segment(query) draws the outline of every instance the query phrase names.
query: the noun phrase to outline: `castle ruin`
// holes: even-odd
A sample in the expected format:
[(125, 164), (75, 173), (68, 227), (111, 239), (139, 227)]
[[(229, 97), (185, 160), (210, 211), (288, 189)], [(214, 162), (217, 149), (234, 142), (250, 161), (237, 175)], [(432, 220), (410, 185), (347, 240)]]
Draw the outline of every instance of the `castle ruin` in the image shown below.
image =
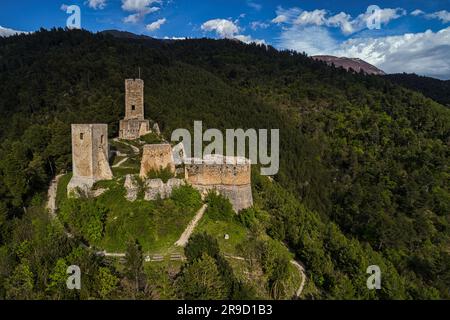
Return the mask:
[[(235, 211), (238, 212), (253, 205), (253, 201), (251, 185), (251, 165), (250, 160), (242, 157), (228, 157), (221, 155), (212, 155), (206, 156), (202, 159), (186, 158), (183, 145), (178, 143), (174, 148), (168, 143), (144, 145), (139, 176), (144, 180), (145, 200), (151, 200), (159, 197), (164, 198), (169, 197), (173, 189), (187, 182), (199, 191), (204, 196), (211, 191), (215, 191), (229, 199)], [(78, 196), (80, 191), (89, 195), (95, 182), (101, 180), (111, 180), (113, 176), (109, 163), (108, 128), (106, 124), (72, 124), (72, 142), (73, 176), (68, 185), (68, 194)], [(120, 121), (119, 139), (134, 140), (152, 131), (159, 134), (159, 129), (156, 122), (150, 130), (150, 121), (144, 119), (144, 81), (140, 79), (126, 79), (125, 84), (125, 119)], [(159, 171), (167, 168), (174, 174), (184, 174), (184, 179), (171, 178), (166, 184), (159, 179), (147, 179), (149, 172), (154, 171)], [(133, 175), (127, 175), (124, 185), (127, 191), (127, 200), (132, 201), (136, 200), (139, 189), (139, 186)], [(175, 163), (183, 165), (176, 168)]]
[(140, 177), (145, 178), (150, 171), (159, 171), (162, 169), (168, 168), (173, 174), (175, 171), (175, 166), (172, 151), (171, 144), (149, 144), (144, 146), (143, 151), (143, 155), (141, 161)]
[(242, 157), (228, 157), (220, 155), (210, 155), (203, 158), (205, 159), (185, 159), (185, 175), (188, 182), (190, 184), (204, 195), (213, 190), (214, 190), (231, 201), (234, 211), (238, 212), (253, 205), (253, 200), (251, 186), (251, 164), (250, 160)]
[(72, 124), (71, 128), (72, 144), (72, 157), (73, 175), (68, 185), (68, 194), (74, 193), (77, 194), (79, 190), (88, 193), (96, 181), (103, 180), (111, 180), (113, 177), (108, 160), (109, 153), (108, 136), (108, 128), (106, 124)]
[(131, 140), (137, 139), (142, 136), (150, 132), (150, 122), (144, 118), (144, 81), (140, 79), (125, 79), (125, 118), (120, 121), (119, 136), (120, 139)]

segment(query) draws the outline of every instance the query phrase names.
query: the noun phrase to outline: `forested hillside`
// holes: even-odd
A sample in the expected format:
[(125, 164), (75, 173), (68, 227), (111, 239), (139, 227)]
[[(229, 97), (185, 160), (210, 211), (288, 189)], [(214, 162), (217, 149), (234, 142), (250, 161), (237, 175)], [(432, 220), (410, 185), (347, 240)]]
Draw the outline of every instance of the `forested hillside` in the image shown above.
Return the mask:
[(426, 96), (450, 108), (450, 80), (446, 80), (446, 81), (428, 77), (424, 76), (420, 76), (415, 74), (408, 74), (405, 73), (401, 74), (392, 74), (385, 76), (390, 80), (409, 89), (418, 91), (422, 93)]
[[(450, 137), (450, 110), (437, 102), (397, 85), (382, 77), (350, 73), (313, 60), (302, 54), (228, 40), (203, 39), (167, 42), (144, 39), (126, 39), (82, 31), (42, 30), (36, 33), (0, 39), (0, 241), (0, 298), (74, 298), (105, 297), (117, 271), (95, 257), (89, 256), (64, 236), (61, 228), (51, 223), (42, 207), (50, 179), (63, 170), (71, 171), (70, 124), (88, 122), (108, 123), (110, 137), (117, 137), (119, 119), (123, 118), (123, 79), (137, 76), (138, 66), (145, 82), (146, 116), (158, 122), (167, 137), (175, 128), (192, 128), (194, 120), (202, 120), (205, 128), (280, 128), (280, 171), (273, 182), (254, 173), (255, 211), (247, 223), (263, 228), (272, 238), (283, 241), (305, 265), (309, 281), (306, 298), (349, 299), (411, 299), (450, 298), (450, 176), (449, 165)], [(92, 268), (90, 285), (78, 296), (65, 296), (53, 286), (61, 274), (62, 257), (74, 257)], [(366, 267), (373, 264), (380, 265), (383, 275), (382, 289), (375, 292), (366, 289)], [(218, 253), (213, 253), (218, 269), (226, 284), (231, 276)], [(250, 290), (235, 290), (221, 298), (255, 297)], [(170, 279), (158, 279), (160, 293)], [(126, 290), (112, 296), (121, 298), (131, 296)], [(189, 297), (185, 292), (168, 297)], [(209, 241), (198, 238), (200, 247)], [(208, 257), (203, 257), (204, 263), (213, 264)]]

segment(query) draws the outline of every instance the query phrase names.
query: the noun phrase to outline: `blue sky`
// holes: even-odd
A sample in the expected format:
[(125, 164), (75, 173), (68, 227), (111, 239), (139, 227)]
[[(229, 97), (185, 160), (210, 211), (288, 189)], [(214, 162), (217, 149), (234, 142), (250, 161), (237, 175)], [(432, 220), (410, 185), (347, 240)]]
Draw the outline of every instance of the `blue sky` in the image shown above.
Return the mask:
[[(355, 1), (323, 0), (212, 0), (206, 1), (184, 0), (1, 0), (0, 5), (0, 35), (6, 36), (18, 31), (30, 32), (40, 28), (65, 27), (68, 16), (64, 9), (69, 5), (78, 5), (81, 10), (81, 28), (93, 31), (116, 29), (162, 38), (203, 37), (222, 38), (236, 38), (246, 42), (255, 42), (269, 44), (280, 49), (292, 49), (310, 54), (327, 54), (341, 56), (358, 57), (378, 66), (387, 72), (414, 72), (444, 79), (450, 79), (450, 0)], [(372, 12), (366, 13), (369, 5), (376, 5), (380, 9), (375, 16)], [(380, 22), (379, 27), (366, 23), (376, 18)]]

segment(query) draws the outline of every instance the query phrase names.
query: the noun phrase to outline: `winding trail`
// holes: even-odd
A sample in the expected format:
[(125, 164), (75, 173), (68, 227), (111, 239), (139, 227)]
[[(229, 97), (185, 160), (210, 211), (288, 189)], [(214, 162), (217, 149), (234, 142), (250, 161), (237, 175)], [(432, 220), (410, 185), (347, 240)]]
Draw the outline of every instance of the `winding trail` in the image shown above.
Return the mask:
[(119, 167), (129, 159), (130, 158), (126, 157), (125, 158), (121, 160), (117, 163), (112, 166), (114, 168), (115, 168)]
[(185, 247), (192, 233), (195, 229), (196, 226), (205, 213), (208, 204), (204, 204), (199, 210), (189, 224), (185, 230), (182, 234), (177, 242), (175, 242), (175, 245), (181, 247)]
[(302, 278), (302, 280), (300, 286), (296, 292), (296, 297), (299, 298), (300, 298), (301, 295), (304, 288), (304, 286), (306, 282), (306, 277), (304, 265), (295, 260), (291, 260), (290, 263), (296, 267), (300, 273)]
[[(295, 260), (290, 260), (290, 263), (295, 266), (298, 270), (300, 274), (302, 279), (300, 285), (295, 294), (296, 299), (297, 298), (301, 298), (300, 297), (303, 291), (306, 280), (305, 268), (304, 267), (301, 263)], [(250, 260), (243, 257), (235, 256), (227, 254), (223, 254), (226, 258), (238, 260), (243, 261), (247, 261)]]
[(120, 138), (116, 138), (112, 140), (119, 143), (121, 143), (128, 146), (132, 149), (135, 154), (139, 154), (140, 153), (140, 149), (137, 147), (123, 140), (118, 139)]
[(59, 174), (52, 180), (48, 190), (48, 200), (46, 206), (46, 207), (49, 211), (52, 218), (56, 218), (57, 205), (56, 202), (57, 190), (60, 178), (64, 175), (63, 174)]

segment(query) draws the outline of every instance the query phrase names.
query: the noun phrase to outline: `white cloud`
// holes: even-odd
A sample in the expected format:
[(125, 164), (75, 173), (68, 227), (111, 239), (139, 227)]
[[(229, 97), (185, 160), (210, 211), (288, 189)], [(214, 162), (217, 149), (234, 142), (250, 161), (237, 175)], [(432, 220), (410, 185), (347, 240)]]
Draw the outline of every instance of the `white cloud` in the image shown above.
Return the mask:
[(133, 13), (124, 18), (122, 22), (129, 23), (137, 23), (143, 20), (146, 17), (144, 16), (157, 11), (161, 8), (151, 5), (156, 4), (162, 4), (162, 0), (122, 0), (122, 9), (127, 12), (133, 12)]
[(253, 9), (257, 11), (260, 11), (262, 9), (262, 5), (253, 1), (247, 1), (247, 5)]
[(152, 32), (157, 30), (160, 29), (161, 26), (167, 22), (166, 18), (162, 18), (152, 23), (147, 25), (146, 28), (148, 31)]
[(277, 16), (272, 20), (272, 23), (278, 24), (289, 23), (293, 23), (293, 19), (294, 20), (299, 16), (302, 11), (301, 9), (295, 7), (293, 8), (288, 9), (284, 9), (280, 6), (279, 6), (276, 11)]
[(270, 25), (267, 23), (259, 21), (252, 21), (250, 25), (251, 29), (255, 30), (260, 29), (265, 29), (269, 27)]
[(142, 11), (132, 14), (131, 14), (123, 19), (124, 22), (127, 23), (137, 23), (145, 18), (146, 15), (157, 11), (161, 9), (158, 7), (149, 7), (151, 8), (147, 8)]
[(429, 14), (426, 14), (425, 17), (431, 19), (439, 19), (442, 23), (446, 23), (450, 22), (450, 12), (445, 10), (443, 10)]
[(443, 79), (450, 79), (450, 26), (437, 32), (429, 30), (424, 32), (374, 38), (366, 38), (362, 37), (352, 38), (342, 42), (336, 40), (325, 26), (317, 26), (303, 27), (295, 26), (283, 31), (278, 39), (278, 47), (285, 49), (291, 49), (311, 55), (331, 55), (362, 59), (378, 67), (388, 73), (397, 73), (402, 72), (415, 73)]
[(8, 28), (7, 28), (0, 26), (0, 37), (8, 37), (17, 34), (26, 34), (30, 32), (28, 32), (15, 30)]
[(342, 55), (360, 58), (378, 66), (382, 69), (389, 73), (406, 72), (412, 72), (440, 78), (450, 78), (450, 27), (436, 32), (430, 30), (420, 33), (410, 33), (402, 35), (382, 37), (381, 38), (351, 39), (344, 42), (336, 53)]
[(323, 25), (328, 21), (325, 17), (327, 14), (326, 10), (321, 9), (321, 10), (315, 9), (317, 10), (311, 11), (303, 11), (297, 18), (294, 22), (294, 24), (299, 25), (314, 25), (319, 26)]
[(122, 0), (122, 8), (124, 11), (133, 12), (140, 12), (144, 11), (149, 8), (149, 6), (155, 3), (160, 4), (161, 4), (161, 0)]
[(237, 35), (233, 37), (233, 38), (248, 44), (251, 43), (255, 43), (259, 45), (264, 45), (266, 44), (265, 40), (261, 39), (255, 39), (248, 35)]
[(327, 20), (327, 25), (335, 27), (339, 27), (344, 34), (349, 34), (354, 33), (355, 29), (351, 20), (352, 20), (352, 16), (344, 12), (340, 12), (340, 13), (335, 15), (331, 17)]
[(99, 9), (104, 9), (106, 6), (106, 0), (88, 0), (84, 3), (86, 4), (91, 8), (96, 10)]
[(297, 25), (293, 25), (293, 26), (283, 31), (277, 40), (278, 46), (282, 49), (289, 49), (301, 52), (305, 52), (310, 55), (315, 55), (328, 53), (337, 49), (338, 45), (337, 41), (333, 38), (325, 27), (313, 26), (304, 27)]
[(212, 19), (202, 24), (201, 29), (204, 31), (212, 31), (216, 32), (216, 34), (223, 38), (231, 38), (235, 36), (239, 31), (239, 27), (233, 22), (229, 20), (225, 19)]
[[(342, 12), (332, 16), (329, 16), (329, 12), (323, 9), (318, 9), (311, 11), (305, 11), (298, 8), (285, 9), (279, 8), (276, 10), (277, 16), (272, 21), (273, 23), (280, 24), (286, 24), (302, 26), (323, 26), (340, 28), (343, 33), (347, 35), (363, 30), (367, 27), (367, 22), (372, 20), (375, 16), (372, 12), (366, 12), (361, 14), (354, 18), (349, 14)], [(378, 10), (377, 16), (379, 19), (381, 25), (387, 25), (390, 21), (405, 15), (406, 11), (400, 8), (392, 9), (392, 7)]]
[(410, 15), (415, 16), (424, 15), (425, 13), (425, 12), (419, 9), (417, 9), (413, 11), (410, 13)]
[(251, 43), (253, 42), (259, 44), (265, 44), (265, 41), (260, 39), (253, 39), (252, 36), (239, 34), (240, 29), (236, 23), (230, 20), (224, 19), (212, 19), (202, 24), (201, 29), (208, 32), (215, 32), (219, 37), (224, 38), (236, 39), (246, 43)]
[(178, 41), (185, 40), (188, 38), (186, 37), (181, 37), (171, 36), (173, 37), (164, 36), (164, 38), (162, 39), (169, 40), (173, 40)]

